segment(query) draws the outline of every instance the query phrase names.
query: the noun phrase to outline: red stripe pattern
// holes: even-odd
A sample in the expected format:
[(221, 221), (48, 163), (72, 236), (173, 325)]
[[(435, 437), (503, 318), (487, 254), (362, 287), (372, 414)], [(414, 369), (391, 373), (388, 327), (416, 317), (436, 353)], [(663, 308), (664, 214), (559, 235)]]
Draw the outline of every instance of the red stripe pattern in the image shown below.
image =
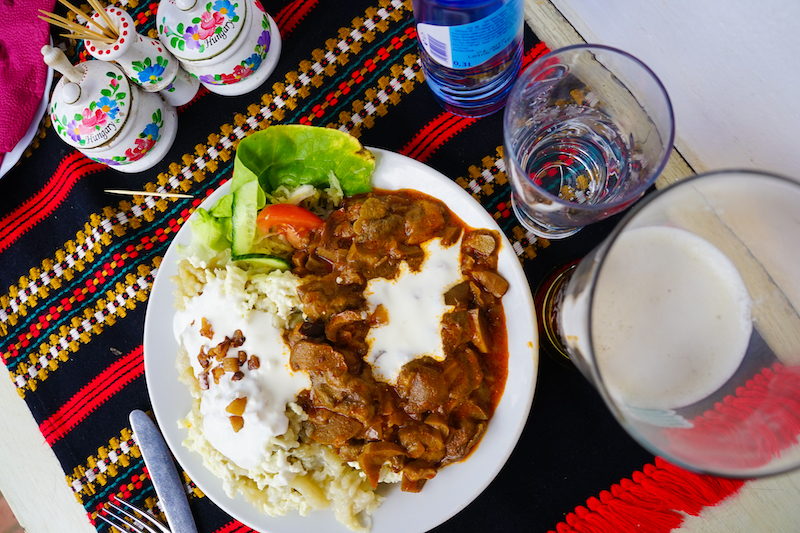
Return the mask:
[(413, 139), (400, 150), (401, 154), (408, 156), (422, 162), (426, 161), (436, 150), (461, 131), (476, 122), (477, 118), (460, 117), (447, 112), (443, 112), (432, 121), (427, 124), (415, 135)]
[(40, 429), (46, 440), (51, 446), (66, 435), (91, 413), (130, 383), (141, 376), (144, 370), (143, 357), (143, 348), (141, 345), (115, 362), (100, 373), (40, 425)]
[(274, 19), (280, 30), (282, 35), (285, 35), (293, 30), (319, 2), (316, 0), (296, 0), (284, 8), (275, 15)]
[(256, 531), (244, 525), (237, 521), (233, 521), (220, 528), (213, 533), (257, 533)]
[(102, 170), (106, 167), (89, 159), (79, 152), (75, 151), (64, 158), (52, 177), (42, 189), (0, 220), (0, 252), (4, 251), (14, 242), (42, 220), (47, 217), (63, 202), (77, 182), (86, 175)]
[(589, 498), (584, 506), (579, 506), (555, 527), (556, 533), (666, 533), (681, 525), (686, 514), (697, 516), (704, 507), (711, 506), (739, 491), (745, 481), (691, 473), (669, 463), (657, 456), (654, 465), (648, 464), (640, 471), (634, 472), (630, 479), (624, 479), (618, 484), (613, 485), (609, 491), (602, 491), (598, 497)]
[(529, 50), (523, 55), (521, 69), (525, 68), (535, 60), (541, 56), (545, 54), (550, 52), (549, 48), (542, 42), (538, 42), (536, 45)]

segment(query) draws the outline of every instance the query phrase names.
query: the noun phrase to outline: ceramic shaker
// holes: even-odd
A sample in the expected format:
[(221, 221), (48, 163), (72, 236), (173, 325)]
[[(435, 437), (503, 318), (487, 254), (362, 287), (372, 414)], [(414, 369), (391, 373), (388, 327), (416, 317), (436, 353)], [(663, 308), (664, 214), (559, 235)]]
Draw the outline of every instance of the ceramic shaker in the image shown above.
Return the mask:
[(160, 0), (157, 21), (159, 39), (180, 61), (184, 69), (199, 80), (210, 91), (219, 95), (233, 96), (247, 93), (259, 87), (273, 71), (280, 55), (281, 41), (279, 31), (274, 21), (265, 11), (258, 0)]
[(45, 63), (64, 75), (53, 91), (49, 110), (54, 129), (61, 139), (90, 158), (121, 172), (140, 172), (153, 167), (166, 155), (175, 139), (177, 131), (177, 114), (174, 107), (166, 103), (158, 93), (148, 93), (129, 83), (123, 72), (116, 64), (104, 61), (86, 61), (73, 66), (60, 49), (47, 46), (41, 48)]
[[(131, 81), (139, 85), (146, 92), (160, 92), (162, 97), (170, 104), (174, 106), (184, 105), (193, 99), (199, 88), (198, 80), (188, 75), (180, 66), (179, 62), (164, 46), (159, 40), (140, 35), (135, 29), (133, 18), (125, 11), (114, 6), (106, 8), (106, 14), (116, 28), (119, 36), (115, 42), (109, 43), (93, 40), (85, 40), (86, 50), (96, 59), (115, 62), (119, 65)], [(96, 13), (91, 18), (99, 25), (103, 24), (101, 13)]]

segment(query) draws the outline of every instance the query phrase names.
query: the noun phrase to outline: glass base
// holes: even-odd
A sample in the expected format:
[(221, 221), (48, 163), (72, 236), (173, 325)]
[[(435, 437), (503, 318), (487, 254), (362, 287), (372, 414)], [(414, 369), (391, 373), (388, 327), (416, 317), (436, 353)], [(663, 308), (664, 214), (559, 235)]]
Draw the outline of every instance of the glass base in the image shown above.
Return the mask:
[(573, 227), (560, 227), (547, 225), (533, 218), (518, 205), (520, 201), (515, 194), (511, 193), (511, 201), (514, 214), (523, 227), (535, 235), (550, 240), (562, 239), (573, 235), (582, 229), (583, 226)]
[(579, 262), (574, 261), (565, 265), (558, 267), (549, 273), (537, 288), (534, 294), (534, 300), (539, 330), (540, 348), (558, 362), (572, 366), (570, 358), (561, 341), (557, 329), (557, 323), (560, 298), (562, 292)]

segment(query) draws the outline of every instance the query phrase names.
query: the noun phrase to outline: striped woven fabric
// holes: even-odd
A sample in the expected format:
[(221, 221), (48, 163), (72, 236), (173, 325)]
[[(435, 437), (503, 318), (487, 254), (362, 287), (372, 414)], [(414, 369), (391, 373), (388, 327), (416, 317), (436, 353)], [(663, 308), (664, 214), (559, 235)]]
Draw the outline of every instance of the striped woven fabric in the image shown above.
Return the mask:
[[(201, 201), (230, 177), (237, 141), (273, 124), (298, 123), (336, 128), (350, 132), (364, 144), (399, 152), (432, 166), (466, 189), (496, 220), (511, 241), (533, 288), (554, 266), (582, 256), (609, 232), (617, 218), (589, 227), (563, 244), (537, 240), (521, 228), (510, 211), (508, 186), (502, 154), (501, 115), (469, 120), (446, 113), (435, 103), (421, 73), (410, 0), (290, 1), (273, 0), (262, 3), (280, 27), (284, 48), (276, 71), (258, 90), (240, 97), (221, 97), (202, 90), (194, 100), (180, 109), (178, 139), (163, 161), (150, 171), (124, 176), (90, 160), (58, 139), (47, 118), (21, 163), (0, 181), (0, 353), (15, 385), (63, 467), (64, 479), (90, 518), (115, 494), (154, 510), (155, 494), (126, 418), (132, 409), (151, 410), (144, 377), (142, 333), (149, 292), (162, 258), (173, 237)], [(652, 456), (629, 438), (608, 413), (597, 394), (578, 372), (543, 356), (533, 410), (518, 447), (497, 479), (475, 502), (436, 531), (669, 531), (693, 514), (737, 492), (743, 482), (693, 475)], [(228, 533), (252, 531), (218, 509), (185, 477), (191, 492), (190, 502), (201, 532)], [(129, 0), (117, 3), (133, 16), (138, 32), (155, 37), (156, 2)], [(195, 199), (122, 199), (102, 193), (105, 188), (150, 189), (191, 193)], [(547, 46), (526, 29), (525, 63), (547, 52)], [(80, 45), (66, 49), (74, 61), (89, 59)], [(98, 520), (97, 531), (107, 530)]]

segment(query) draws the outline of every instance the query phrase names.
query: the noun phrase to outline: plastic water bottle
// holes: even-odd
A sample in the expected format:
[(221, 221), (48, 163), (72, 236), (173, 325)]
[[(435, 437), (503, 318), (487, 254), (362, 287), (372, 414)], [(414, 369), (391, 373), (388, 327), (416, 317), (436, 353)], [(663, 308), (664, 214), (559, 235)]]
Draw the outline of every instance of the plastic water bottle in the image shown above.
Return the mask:
[(520, 68), (523, 42), (523, 0), (412, 0), (423, 71), (427, 82), (437, 99), (446, 110), (458, 115), (474, 117), (486, 116), (502, 108)]

